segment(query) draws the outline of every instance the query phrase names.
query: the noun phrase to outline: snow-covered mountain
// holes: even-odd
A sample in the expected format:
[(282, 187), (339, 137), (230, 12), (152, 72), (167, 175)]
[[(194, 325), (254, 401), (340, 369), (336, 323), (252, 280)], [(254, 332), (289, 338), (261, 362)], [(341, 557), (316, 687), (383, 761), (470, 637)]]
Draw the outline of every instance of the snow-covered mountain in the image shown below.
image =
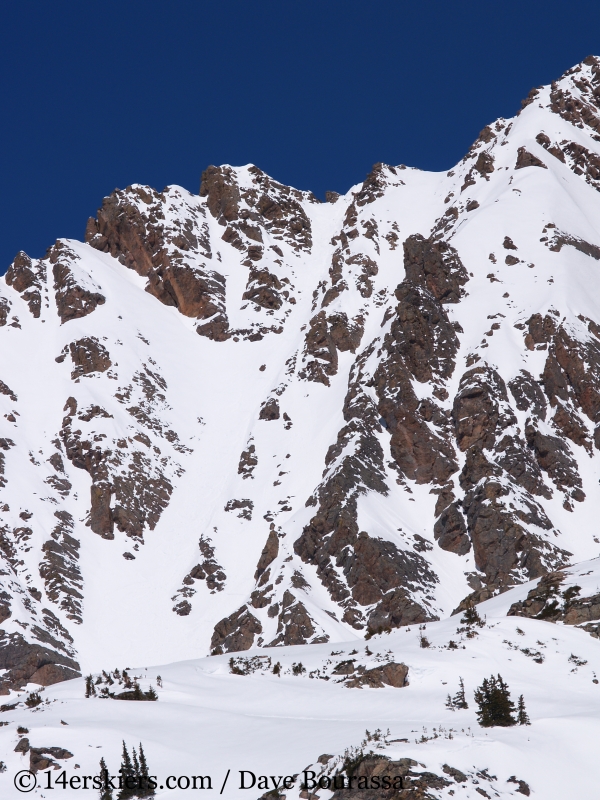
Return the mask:
[(138, 184), (112, 193), (86, 227), (85, 242), (58, 240), (39, 261), (19, 252), (0, 285), (0, 404), (1, 694), (24, 688), (27, 683), (47, 685), (116, 664), (156, 664), (259, 648), (276, 660), (275, 646), (357, 642), (405, 626), (442, 621), (470, 598), (476, 603), (600, 553), (600, 293), (600, 59), (591, 56), (550, 86), (532, 90), (517, 117), (487, 125), (462, 161), (446, 174), (377, 164), (364, 182), (322, 204), (312, 194), (281, 185), (254, 166), (207, 168), (197, 196), (173, 185), (160, 192)]

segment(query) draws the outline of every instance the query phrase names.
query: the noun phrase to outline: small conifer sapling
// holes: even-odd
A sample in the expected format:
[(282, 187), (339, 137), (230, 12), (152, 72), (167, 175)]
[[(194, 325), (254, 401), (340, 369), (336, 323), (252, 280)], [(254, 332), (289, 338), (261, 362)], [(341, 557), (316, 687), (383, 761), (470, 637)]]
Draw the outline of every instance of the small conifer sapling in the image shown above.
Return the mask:
[(517, 723), (520, 725), (531, 725), (531, 723), (525, 707), (524, 698), (522, 694), (518, 698), (517, 713)]
[(453, 700), (454, 707), (460, 709), (468, 709), (468, 704), (466, 698), (463, 678), (461, 676), (459, 679), (459, 689)]
[(461, 623), (465, 624), (469, 626), (477, 625), (478, 627), (482, 627), (486, 624), (481, 618), (474, 604), (470, 600), (467, 606), (461, 619)]
[(104, 758), (101, 758), (100, 763), (100, 780), (101, 784), (100, 789), (100, 800), (113, 800), (113, 794), (111, 785), (109, 781), (109, 773)]

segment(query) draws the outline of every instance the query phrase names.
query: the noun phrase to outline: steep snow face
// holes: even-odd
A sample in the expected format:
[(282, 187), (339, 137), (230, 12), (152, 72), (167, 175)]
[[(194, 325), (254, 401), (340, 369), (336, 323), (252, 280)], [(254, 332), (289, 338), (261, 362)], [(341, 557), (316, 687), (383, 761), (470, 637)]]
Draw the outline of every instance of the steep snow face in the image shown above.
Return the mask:
[(532, 92), (518, 116), (486, 127), (463, 160), (446, 174), (378, 164), (363, 183), (322, 205), (312, 195), (277, 183), (255, 167), (209, 167), (197, 196), (175, 185), (160, 192), (138, 185), (114, 192), (87, 226), (85, 242), (59, 240), (39, 262), (19, 253), (0, 286), (0, 336), (4, 337), (1, 371), (0, 496), (2, 574), (0, 663), (4, 692), (30, 681), (46, 685), (110, 663), (156, 663), (261, 647), (342, 642), (446, 617), (469, 596), (475, 603), (599, 553), (595, 522), (600, 511), (600, 298), (595, 290), (600, 247), (600, 60), (591, 57), (551, 85)]

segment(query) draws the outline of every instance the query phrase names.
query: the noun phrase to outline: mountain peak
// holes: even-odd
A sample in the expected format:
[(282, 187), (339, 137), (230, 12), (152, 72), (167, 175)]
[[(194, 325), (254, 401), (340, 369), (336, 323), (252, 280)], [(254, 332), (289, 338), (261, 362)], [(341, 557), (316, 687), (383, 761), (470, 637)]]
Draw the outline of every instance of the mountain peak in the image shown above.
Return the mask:
[(1, 556), (3, 560), (1, 661), (4, 692), (23, 686), (34, 675), (49, 683), (106, 661), (165, 661), (260, 647), (343, 641), (447, 617), (455, 610), (599, 553), (590, 521), (599, 510), (597, 451), (600, 445), (600, 306), (593, 289), (600, 248), (600, 118), (599, 59), (590, 56), (551, 85), (532, 90), (517, 117), (486, 125), (462, 161), (445, 174), (377, 163), (362, 183), (322, 204), (311, 194), (277, 182), (253, 165), (207, 167), (197, 196), (176, 185), (157, 190), (137, 184), (113, 192), (87, 224), (84, 243), (61, 239), (38, 261), (19, 252), (0, 286), (0, 335), (6, 339), (0, 385)]

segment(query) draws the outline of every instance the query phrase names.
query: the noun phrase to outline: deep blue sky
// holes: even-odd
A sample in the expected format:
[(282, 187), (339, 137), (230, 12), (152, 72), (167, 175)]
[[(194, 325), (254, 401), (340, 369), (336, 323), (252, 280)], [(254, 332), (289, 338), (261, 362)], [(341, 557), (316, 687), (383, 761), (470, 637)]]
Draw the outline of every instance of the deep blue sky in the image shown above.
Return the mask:
[(531, 87), (548, 82), (590, 53), (600, 53), (600, 6), (599, 2), (525, 2), (478, 0), (411, 2), (380, 0), (259, 0), (254, 2), (199, 0), (96, 0), (7, 0), (0, 11), (1, 117), (1, 199), (0, 274), (20, 248), (38, 258), (57, 237), (82, 238), (87, 217), (93, 214), (105, 194), (136, 181), (160, 188), (174, 182), (198, 192), (200, 173), (209, 163), (256, 164), (278, 180), (323, 196), (326, 189), (343, 192), (362, 179), (374, 162), (402, 163), (430, 170), (448, 169), (462, 157), (482, 127), (499, 116), (512, 116)]

